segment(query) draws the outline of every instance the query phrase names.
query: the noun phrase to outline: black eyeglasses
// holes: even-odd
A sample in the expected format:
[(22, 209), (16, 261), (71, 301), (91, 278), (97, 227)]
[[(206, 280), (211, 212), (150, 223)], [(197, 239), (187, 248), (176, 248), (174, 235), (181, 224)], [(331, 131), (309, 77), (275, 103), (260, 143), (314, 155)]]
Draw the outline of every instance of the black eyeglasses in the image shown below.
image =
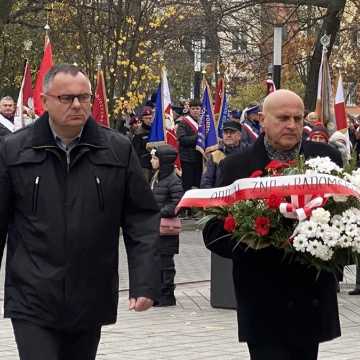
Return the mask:
[(58, 99), (60, 103), (65, 104), (72, 104), (75, 98), (77, 98), (80, 103), (90, 103), (92, 99), (92, 94), (88, 94), (70, 95), (60, 95), (58, 96), (50, 94), (45, 94), (48, 96), (53, 97)]

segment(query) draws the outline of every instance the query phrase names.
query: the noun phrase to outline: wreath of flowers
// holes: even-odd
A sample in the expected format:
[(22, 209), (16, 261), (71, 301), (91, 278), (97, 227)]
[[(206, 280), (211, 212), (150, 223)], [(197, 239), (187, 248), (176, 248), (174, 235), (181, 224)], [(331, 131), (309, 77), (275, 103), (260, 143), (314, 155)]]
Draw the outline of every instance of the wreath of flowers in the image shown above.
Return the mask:
[[(289, 198), (276, 195), (271, 195), (265, 199), (244, 200), (227, 207), (216, 207), (206, 209), (207, 218), (215, 216), (224, 218), (224, 229), (233, 235), (236, 244), (233, 251), (239, 246), (257, 250), (272, 246), (284, 250), (289, 259), (298, 261), (315, 267), (319, 270), (337, 271), (340, 266), (353, 263), (358, 264), (360, 257), (360, 200), (352, 196), (338, 196), (326, 197), (320, 206), (315, 206), (307, 212), (306, 219), (300, 220), (286, 217), (280, 210), (280, 204), (291, 201)], [(313, 175), (325, 174), (333, 175), (346, 180), (360, 189), (360, 169), (355, 169), (357, 163), (355, 158), (343, 169), (338, 166), (327, 157), (318, 157), (305, 161), (301, 155), (296, 161), (284, 162), (273, 160), (266, 166), (265, 171), (257, 170), (249, 177), (294, 175), (298, 174)]]

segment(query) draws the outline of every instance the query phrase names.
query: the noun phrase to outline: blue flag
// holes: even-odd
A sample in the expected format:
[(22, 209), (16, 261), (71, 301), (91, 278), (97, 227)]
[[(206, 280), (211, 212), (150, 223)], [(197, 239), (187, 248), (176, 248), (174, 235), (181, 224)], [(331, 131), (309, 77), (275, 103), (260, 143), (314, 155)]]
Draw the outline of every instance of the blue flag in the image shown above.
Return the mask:
[(163, 111), (162, 107), (162, 103), (161, 84), (158, 87), (156, 98), (155, 113), (154, 119), (151, 126), (150, 134), (148, 140), (147, 146), (154, 146), (162, 144), (166, 143), (165, 142), (165, 131)]
[(228, 120), (229, 114), (229, 110), (227, 101), (227, 97), (224, 89), (223, 99), (222, 100), (220, 114), (218, 124), (218, 130), (217, 128), (218, 133), (218, 137), (222, 139), (223, 137), (223, 124)]
[(208, 85), (206, 85), (202, 101), (202, 106), (199, 123), (198, 136), (197, 134), (196, 149), (199, 151), (205, 156), (205, 154), (218, 148), (218, 143), (217, 132), (215, 126), (214, 116), (212, 108), (212, 104), (210, 98), (210, 94)]

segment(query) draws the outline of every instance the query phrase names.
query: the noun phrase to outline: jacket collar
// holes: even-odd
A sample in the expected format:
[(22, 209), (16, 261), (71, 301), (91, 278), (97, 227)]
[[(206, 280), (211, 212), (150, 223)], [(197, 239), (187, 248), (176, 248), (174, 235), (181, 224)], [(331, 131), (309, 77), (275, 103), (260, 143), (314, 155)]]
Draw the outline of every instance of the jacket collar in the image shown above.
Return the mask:
[[(50, 128), (49, 121), (49, 116), (47, 112), (38, 119), (35, 122), (32, 129), (32, 135), (30, 138), (30, 147), (37, 148), (55, 147), (56, 143), (52, 132)], [(79, 145), (86, 145), (91, 147), (100, 148), (108, 148), (107, 143), (103, 135), (99, 130), (99, 127), (93, 118), (89, 117), (84, 127), (80, 138)]]
[[(267, 153), (264, 142), (264, 134), (263, 132), (252, 146), (257, 155), (255, 159), (253, 161), (258, 167), (256, 168), (264, 168), (270, 161), (270, 159)], [(302, 139), (300, 146), (299, 153), (303, 155), (305, 141)]]

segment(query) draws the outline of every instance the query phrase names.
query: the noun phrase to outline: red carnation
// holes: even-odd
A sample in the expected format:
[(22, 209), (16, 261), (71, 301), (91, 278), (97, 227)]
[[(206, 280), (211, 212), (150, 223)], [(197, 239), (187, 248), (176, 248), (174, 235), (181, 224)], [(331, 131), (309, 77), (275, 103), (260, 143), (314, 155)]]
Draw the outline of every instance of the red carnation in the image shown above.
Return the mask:
[(267, 170), (280, 170), (289, 167), (290, 164), (287, 162), (285, 162), (277, 160), (271, 160), (266, 167)]
[(260, 216), (256, 218), (255, 223), (255, 230), (257, 234), (261, 236), (265, 236), (268, 235), (270, 228), (270, 220), (268, 217), (264, 217)]
[(281, 204), (283, 199), (280, 197), (276, 195), (273, 194), (266, 200), (268, 208), (273, 209), (278, 209), (280, 205)]
[(228, 232), (234, 232), (234, 231), (236, 227), (236, 222), (233, 216), (230, 213), (224, 220), (224, 229)]
[(263, 171), (261, 170), (255, 170), (254, 173), (253, 171), (249, 177), (252, 178), (261, 177), (263, 175)]

